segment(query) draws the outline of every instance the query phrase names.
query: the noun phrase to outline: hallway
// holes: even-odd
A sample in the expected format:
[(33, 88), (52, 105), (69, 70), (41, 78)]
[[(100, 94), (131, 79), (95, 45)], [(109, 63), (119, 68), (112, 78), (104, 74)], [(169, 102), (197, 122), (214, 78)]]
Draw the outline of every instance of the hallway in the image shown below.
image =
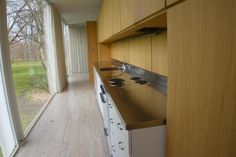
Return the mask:
[(107, 157), (109, 156), (107, 143), (103, 131), (103, 125), (102, 118), (99, 111), (93, 86), (88, 83), (88, 73), (83, 73), (76, 76), (75, 75), (69, 78), (69, 85), (67, 89), (63, 92), (55, 96), (35, 126), (30, 134), (27, 138), (24, 144), (20, 149), (16, 156), (19, 157)]

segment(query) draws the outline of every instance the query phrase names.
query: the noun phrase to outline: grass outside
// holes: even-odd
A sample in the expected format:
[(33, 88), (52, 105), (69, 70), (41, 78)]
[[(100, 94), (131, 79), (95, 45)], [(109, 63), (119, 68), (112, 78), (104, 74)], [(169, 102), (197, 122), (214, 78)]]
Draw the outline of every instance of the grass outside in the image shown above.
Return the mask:
[(12, 70), (15, 87), (17, 96), (23, 93), (30, 93), (33, 89), (37, 88), (38, 89), (48, 90), (47, 73), (43, 66), (41, 62), (37, 61), (28, 61), (26, 62), (21, 62), (13, 63), (12, 66)]
[(23, 129), (24, 130), (27, 128), (33, 119), (49, 97), (48, 87), (47, 76), (47, 72), (44, 68), (41, 62), (37, 61), (24, 61), (26, 62), (21, 62), (13, 63), (12, 65), (12, 69), (13, 77), (15, 88), (17, 98), (17, 102)]
[(1, 146), (0, 148), (0, 157), (4, 157), (3, 156), (1, 149)]

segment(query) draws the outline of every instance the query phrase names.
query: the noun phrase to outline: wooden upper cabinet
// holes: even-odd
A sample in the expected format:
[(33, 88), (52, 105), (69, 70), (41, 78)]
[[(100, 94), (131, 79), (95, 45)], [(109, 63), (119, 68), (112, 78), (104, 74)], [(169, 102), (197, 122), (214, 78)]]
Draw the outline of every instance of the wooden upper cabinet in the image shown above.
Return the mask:
[(121, 28), (122, 30), (128, 27), (129, 26), (131, 26), (134, 22), (135, 24), (135, 18), (134, 13), (135, 7), (134, 3), (135, 5), (135, 0), (120, 0), (120, 4), (121, 16)]
[(182, 1), (180, 0), (167, 0), (167, 6), (168, 6), (175, 3), (179, 1)]
[(104, 33), (105, 27), (104, 29), (105, 23), (105, 12), (104, 5), (101, 6), (103, 7), (101, 7), (97, 22), (97, 32), (98, 36), (97, 34), (98, 42), (99, 42), (103, 41), (105, 38), (105, 31)]
[(97, 23), (98, 27), (98, 41), (101, 42), (107, 39), (125, 29), (139, 21), (165, 8), (165, 0), (104, 0), (100, 11)]
[(98, 41), (101, 42), (108, 38), (117, 33), (121, 30), (120, 19), (120, 0), (104, 0), (99, 14), (98, 21)]
[(168, 76), (168, 60), (167, 43), (167, 34), (168, 33), (164, 32), (156, 36), (153, 36), (152, 39), (152, 71), (159, 74), (164, 76)]
[(121, 14), (121, 28), (122, 30), (141, 20), (158, 11), (165, 8), (165, 0), (120, 0)]
[(121, 19), (120, 4), (120, 0), (110, 0), (111, 2), (111, 6), (112, 12), (111, 10), (112, 20), (111, 18), (112, 26), (112, 35), (113, 35), (121, 31)]

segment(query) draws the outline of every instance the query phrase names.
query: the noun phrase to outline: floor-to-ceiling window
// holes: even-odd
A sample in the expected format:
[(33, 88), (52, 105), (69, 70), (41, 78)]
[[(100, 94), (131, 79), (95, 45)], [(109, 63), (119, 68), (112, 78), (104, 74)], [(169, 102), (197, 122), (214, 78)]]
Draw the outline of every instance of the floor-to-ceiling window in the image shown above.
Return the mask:
[(34, 118), (38, 113), (50, 96), (49, 87), (50, 79), (48, 79), (49, 64), (48, 63), (47, 50), (45, 44), (45, 33), (44, 28), (45, 24), (44, 15), (44, 7), (46, 6), (46, 2), (43, 0), (6, 0), (7, 4), (7, 9), (8, 35), (9, 43), (13, 78), (14, 82), (18, 108), (20, 116), (22, 127), (25, 132), (28, 127)]

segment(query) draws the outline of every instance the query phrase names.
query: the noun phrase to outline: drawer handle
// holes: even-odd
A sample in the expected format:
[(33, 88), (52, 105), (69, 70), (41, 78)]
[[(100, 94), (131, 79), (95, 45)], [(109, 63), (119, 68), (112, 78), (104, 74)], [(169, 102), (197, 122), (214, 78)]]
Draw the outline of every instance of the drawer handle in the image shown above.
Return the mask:
[(114, 144), (111, 148), (112, 151), (115, 152), (116, 152), (116, 150)]
[(125, 148), (125, 147), (124, 143), (120, 141), (118, 144), (118, 147), (122, 150), (126, 149)]
[(113, 107), (110, 103), (109, 106), (110, 108), (114, 108)]
[(119, 130), (123, 130), (123, 127), (121, 123), (117, 123), (117, 126)]
[(102, 103), (106, 103), (105, 99), (102, 93), (100, 93), (100, 96)]
[(114, 122), (112, 118), (110, 118), (110, 123), (113, 124)]
[(108, 131), (108, 129), (106, 128), (104, 128), (104, 132), (105, 136), (109, 136)]
[(105, 90), (103, 86), (104, 85), (100, 85), (100, 88), (103, 94), (106, 94)]

